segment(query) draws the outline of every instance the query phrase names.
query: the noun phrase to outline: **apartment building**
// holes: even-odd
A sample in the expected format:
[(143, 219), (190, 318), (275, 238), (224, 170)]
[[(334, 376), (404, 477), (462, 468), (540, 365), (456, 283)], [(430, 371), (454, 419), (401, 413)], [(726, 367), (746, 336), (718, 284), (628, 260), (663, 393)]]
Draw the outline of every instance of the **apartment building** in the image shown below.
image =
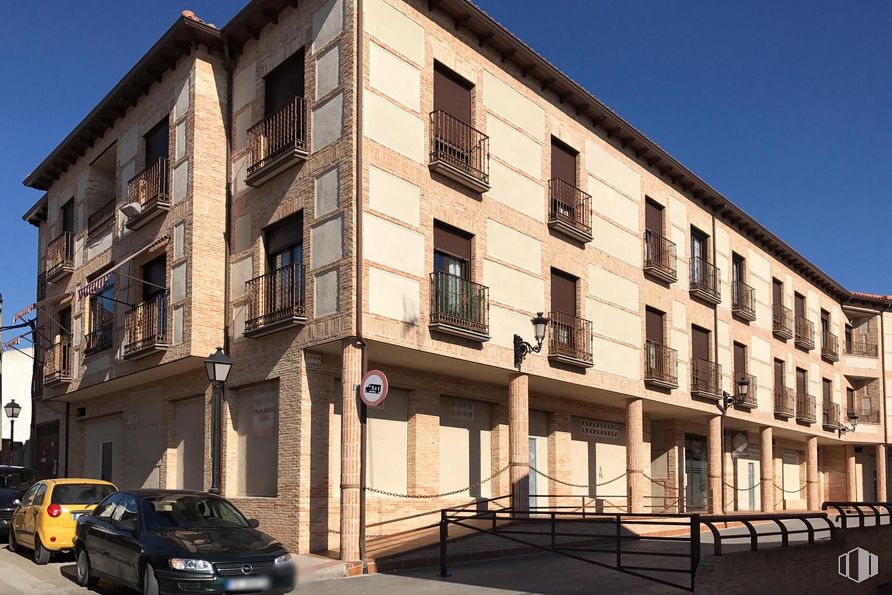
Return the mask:
[[(583, 497), (598, 509), (648, 511), (815, 509), (828, 499), (888, 499), (886, 379), (892, 372), (892, 297), (856, 293), (841, 286), (466, 0), (254, 0), (220, 30), (187, 12), (24, 182), (46, 193), (24, 217), (39, 229), (36, 315), (43, 358), (34, 399), (37, 441), (54, 439), (64, 473), (101, 476), (121, 485), (208, 488), (212, 480), (212, 394), (202, 361), (220, 344), (233, 359), (221, 419), (222, 492), (297, 552), (339, 550), (345, 559), (358, 559), (363, 486), (368, 534), (385, 534), (431, 522), (422, 512), (511, 493), (515, 509)], [(361, 477), (357, 383), (368, 368), (386, 372), (391, 390), (382, 408), (368, 410), (365, 478)], [(515, 364), (515, 334), (536, 346), (531, 319), (541, 312), (549, 320), (541, 348)]]

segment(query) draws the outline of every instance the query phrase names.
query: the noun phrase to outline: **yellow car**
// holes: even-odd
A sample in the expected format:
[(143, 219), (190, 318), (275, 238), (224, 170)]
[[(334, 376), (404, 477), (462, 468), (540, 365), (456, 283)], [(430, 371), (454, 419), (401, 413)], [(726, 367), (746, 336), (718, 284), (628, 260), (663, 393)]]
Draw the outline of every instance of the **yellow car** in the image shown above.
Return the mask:
[(48, 563), (53, 553), (70, 551), (73, 547), (77, 518), (92, 511), (99, 502), (117, 490), (114, 484), (101, 480), (78, 478), (61, 478), (38, 481), (18, 501), (14, 502), (18, 507), (13, 514), (9, 534), (9, 548), (13, 551), (26, 547), (33, 550), (35, 563), (42, 565)]

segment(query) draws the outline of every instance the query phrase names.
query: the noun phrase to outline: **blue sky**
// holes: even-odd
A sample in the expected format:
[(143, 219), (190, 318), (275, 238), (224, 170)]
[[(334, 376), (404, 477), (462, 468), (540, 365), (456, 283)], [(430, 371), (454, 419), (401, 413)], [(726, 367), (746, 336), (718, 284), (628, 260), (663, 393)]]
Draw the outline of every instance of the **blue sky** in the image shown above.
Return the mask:
[[(727, 2), (645, 0), (629, 2), (551, 0), (545, 13), (539, 0), (479, 0), (483, 9), (848, 289), (892, 294), (892, 260), (880, 257), (890, 248), (888, 231), (892, 222), (892, 73), (887, 31), (892, 30), (892, 2), (857, 2), (857, 10), (846, 10), (846, 3), (806, 0)], [(36, 270), (36, 232), (19, 218), (42, 194), (23, 187), (20, 181), (40, 162), (162, 34), (185, 7), (207, 20), (222, 25), (241, 7), (243, 0), (63, 1), (0, 3), (0, 18), (7, 26), (0, 69), (0, 111), (5, 117), (0, 132), (0, 239), (0, 285), (7, 317), (33, 299)]]

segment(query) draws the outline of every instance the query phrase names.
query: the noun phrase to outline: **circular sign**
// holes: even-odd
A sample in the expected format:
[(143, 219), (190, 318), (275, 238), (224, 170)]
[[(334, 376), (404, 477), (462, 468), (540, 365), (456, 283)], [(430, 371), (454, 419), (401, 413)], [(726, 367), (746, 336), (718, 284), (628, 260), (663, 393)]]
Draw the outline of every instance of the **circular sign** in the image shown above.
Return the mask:
[(360, 397), (365, 404), (370, 407), (379, 407), (384, 401), (388, 393), (388, 380), (384, 373), (378, 370), (369, 370), (363, 377), (360, 387)]

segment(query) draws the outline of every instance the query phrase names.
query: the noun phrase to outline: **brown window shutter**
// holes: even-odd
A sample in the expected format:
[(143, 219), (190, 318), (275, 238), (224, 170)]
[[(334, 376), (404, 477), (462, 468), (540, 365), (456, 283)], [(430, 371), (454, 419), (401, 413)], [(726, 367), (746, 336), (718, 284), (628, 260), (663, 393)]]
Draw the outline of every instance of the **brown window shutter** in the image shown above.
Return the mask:
[(456, 228), (440, 222), (434, 222), (434, 246), (436, 251), (442, 252), (470, 262), (471, 258), (471, 241), (472, 235), (462, 231)]
[(709, 343), (710, 331), (694, 326), (692, 328), (692, 358), (711, 361)]
[(556, 138), (552, 137), (551, 148), (551, 177), (560, 179), (575, 187), (577, 183), (577, 152)]
[(274, 254), (295, 245), (303, 243), (303, 213), (301, 212), (291, 215), (269, 226), (264, 230), (265, 236), (265, 248), (267, 254)]
[(663, 207), (647, 199), (645, 210), (645, 228), (650, 231), (662, 235), (664, 234), (663, 225)]
[(734, 370), (736, 378), (734, 380), (735, 385), (740, 376), (738, 375), (747, 373), (747, 367), (746, 346), (739, 343), (734, 343)]
[(773, 279), (773, 303), (777, 305), (783, 305), (783, 283), (776, 279)]
[(577, 316), (576, 289), (576, 278), (557, 270), (552, 269), (551, 274), (551, 310), (555, 312), (561, 312), (573, 316)]
[(665, 343), (664, 338), (664, 314), (661, 312), (647, 307), (646, 312), (646, 339), (651, 342), (662, 345)]
[(300, 48), (264, 77), (265, 91), (264, 101), (265, 105), (265, 115), (268, 116), (282, 108), (296, 97), (304, 97), (305, 91), (305, 71), (304, 48)]
[(471, 124), (471, 84), (438, 63), (435, 63), (434, 76), (434, 111), (442, 110), (465, 124)]

